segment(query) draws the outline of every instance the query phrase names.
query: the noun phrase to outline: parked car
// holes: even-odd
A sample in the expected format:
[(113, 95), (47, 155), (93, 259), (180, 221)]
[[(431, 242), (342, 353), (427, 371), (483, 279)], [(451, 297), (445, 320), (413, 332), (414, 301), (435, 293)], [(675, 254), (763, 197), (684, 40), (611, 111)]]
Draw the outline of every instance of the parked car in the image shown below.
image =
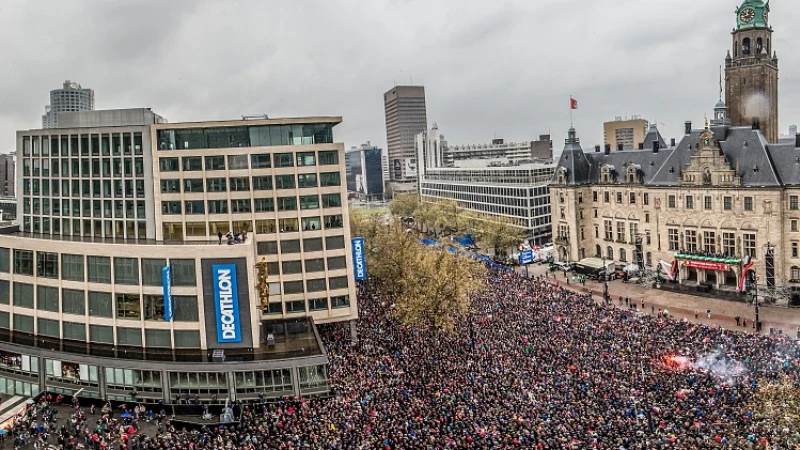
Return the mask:
[(570, 271), (574, 268), (571, 264), (563, 262), (554, 262), (553, 265), (557, 270), (560, 270), (566, 272)]

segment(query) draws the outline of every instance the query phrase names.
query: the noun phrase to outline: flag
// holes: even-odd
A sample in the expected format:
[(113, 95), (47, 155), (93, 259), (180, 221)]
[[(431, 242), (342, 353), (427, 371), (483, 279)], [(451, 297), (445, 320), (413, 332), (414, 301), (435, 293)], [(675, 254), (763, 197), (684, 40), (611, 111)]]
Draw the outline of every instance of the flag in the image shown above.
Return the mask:
[(571, 110), (575, 110), (578, 109), (578, 104), (577, 100), (570, 96), (570, 108)]
[(743, 267), (739, 282), (739, 292), (746, 292), (748, 287), (748, 283), (747, 278), (749, 271), (754, 270), (754, 263), (748, 254), (743, 261)]

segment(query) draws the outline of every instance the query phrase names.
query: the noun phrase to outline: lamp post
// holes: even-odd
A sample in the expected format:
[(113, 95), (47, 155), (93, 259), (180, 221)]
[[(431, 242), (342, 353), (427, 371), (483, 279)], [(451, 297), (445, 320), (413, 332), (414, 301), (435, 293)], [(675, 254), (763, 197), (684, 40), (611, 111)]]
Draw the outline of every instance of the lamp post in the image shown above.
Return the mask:
[(602, 259), (603, 269), (602, 268), (603, 274), (603, 299), (607, 301), (608, 293), (608, 276), (606, 263), (606, 259), (604, 255), (601, 255)]

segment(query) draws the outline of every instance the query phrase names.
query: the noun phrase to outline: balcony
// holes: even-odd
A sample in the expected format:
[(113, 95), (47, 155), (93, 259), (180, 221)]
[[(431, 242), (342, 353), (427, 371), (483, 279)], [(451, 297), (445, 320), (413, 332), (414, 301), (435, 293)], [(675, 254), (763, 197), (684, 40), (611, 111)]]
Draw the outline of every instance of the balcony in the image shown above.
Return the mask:
[(566, 246), (569, 245), (569, 237), (564, 235), (557, 235), (555, 238), (555, 244), (558, 245), (562, 245)]

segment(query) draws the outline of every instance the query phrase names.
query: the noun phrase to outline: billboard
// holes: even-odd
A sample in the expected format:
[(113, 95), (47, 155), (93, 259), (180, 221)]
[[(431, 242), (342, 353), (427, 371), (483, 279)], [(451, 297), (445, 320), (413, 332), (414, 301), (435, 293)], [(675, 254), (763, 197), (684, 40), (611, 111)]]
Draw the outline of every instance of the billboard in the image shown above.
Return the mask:
[(417, 177), (417, 163), (416, 158), (404, 158), (405, 164), (405, 177)]
[(367, 276), (364, 248), (364, 237), (357, 237), (351, 239), (354, 270), (354, 276), (356, 281), (366, 280)]
[(240, 343), (242, 340), (242, 333), (239, 310), (236, 264), (217, 264), (212, 266), (212, 277), (214, 296), (214, 303), (216, 315), (217, 335), (217, 339), (218, 343)]
[(162, 283), (164, 306), (164, 320), (168, 322), (172, 321), (174, 310), (172, 295), (171, 266), (167, 265), (162, 270)]

